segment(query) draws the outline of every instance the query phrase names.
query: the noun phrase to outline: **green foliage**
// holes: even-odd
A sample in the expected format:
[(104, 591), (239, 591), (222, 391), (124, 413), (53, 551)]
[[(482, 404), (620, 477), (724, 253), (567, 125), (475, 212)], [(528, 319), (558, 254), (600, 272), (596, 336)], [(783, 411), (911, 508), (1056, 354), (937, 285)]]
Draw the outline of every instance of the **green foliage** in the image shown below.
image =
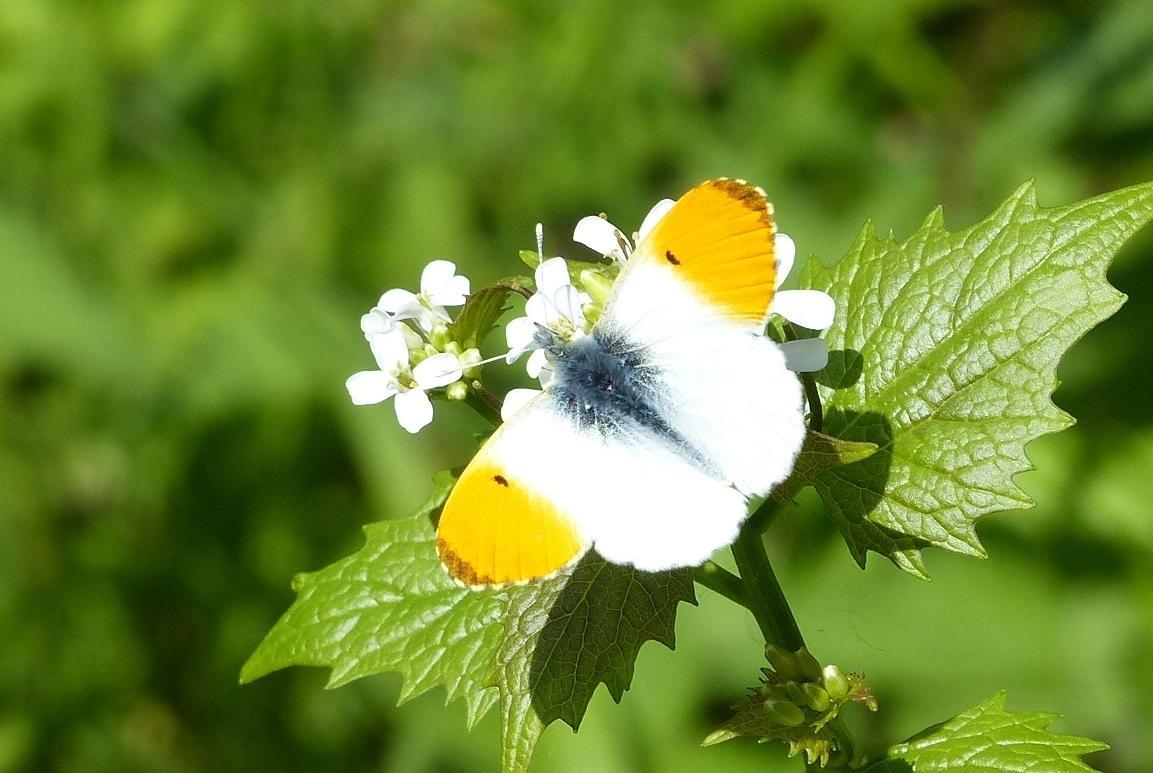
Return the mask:
[(1107, 749), (1107, 745), (1081, 737), (1055, 733), (1047, 729), (1060, 715), (1048, 713), (1009, 712), (1004, 709), (1005, 696), (1002, 692), (947, 721), (926, 730), (888, 750), (884, 758), (864, 769), (876, 773), (924, 773), (962, 770), (977, 773), (997, 771), (1044, 771), (1048, 773), (1082, 773), (1093, 770), (1080, 759), (1083, 755)]
[[(818, 478), (818, 492), (833, 515), (852, 554), (863, 567), (868, 549), (882, 554), (907, 571), (925, 577), (920, 547), (934, 546), (972, 555), (985, 555), (974, 528), (978, 518), (995, 511), (1030, 506), (1033, 502), (1015, 483), (1012, 476), (1030, 468), (1024, 446), (1041, 435), (1067, 427), (1072, 419), (1051, 403), (1058, 360), (1076, 340), (1119, 308), (1124, 297), (1106, 282), (1105, 270), (1123, 243), (1153, 216), (1153, 185), (1148, 183), (1056, 209), (1038, 208), (1032, 184), (1021, 188), (988, 219), (962, 232), (948, 233), (938, 208), (907, 241), (881, 240), (868, 225), (845, 257), (828, 271), (813, 259), (807, 263), (803, 283), (830, 293), (837, 302), (837, 319), (825, 338), (839, 356), (825, 376), (826, 432), (845, 439), (875, 442), (880, 451), (861, 463), (829, 470)], [(853, 383), (845, 383), (842, 362), (860, 357), (862, 375)]]
[[(490, 771), (498, 765), (496, 711), (464, 734), (465, 705), (430, 693), (395, 710), (399, 679), (377, 677), (327, 691), (316, 669), (287, 669), (239, 689), (234, 674), (291, 600), (287, 578), (356, 551), (361, 523), (414, 511), (434, 470), (467, 458), (480, 425), (462, 406), (438, 406), (436, 425), (411, 438), (387, 409), (352, 409), (341, 381), (372, 363), (355, 321), (388, 287), (411, 286), (429, 258), (453, 259), (478, 287), (503, 275), (543, 218), (548, 255), (577, 249), (566, 241), (577, 216), (604, 211), (628, 230), (654, 202), (714, 175), (740, 175), (765, 187), (802, 252), (839, 256), (866, 218), (909, 234), (931, 203), (943, 201), (956, 222), (973, 222), (1033, 175), (1043, 201), (1066, 202), (1153, 178), (1153, 17), (1145, 0), (1094, 3), (912, 2), (579, 3), (561, 9), (535, 2), (243, 3), (155, 0), (115, 3), (13, 1), (0, 14), (0, 530), (0, 771)], [(1081, 423), (1028, 447), (1039, 471), (1018, 478), (1038, 506), (1025, 517), (991, 519), (980, 529), (990, 562), (935, 560), (933, 585), (907, 583), (876, 565), (862, 579), (809, 495), (775, 523), (774, 562), (813, 644), (867, 673), (886, 703), (876, 736), (952, 713), (958, 693), (1009, 688), (1019, 701), (1068, 713), (1070, 726), (1111, 743), (1099, 765), (1118, 773), (1153, 771), (1153, 630), (1148, 490), (1153, 457), (1153, 387), (1153, 275), (1147, 234), (1122, 254), (1110, 277), (1133, 300), (1067, 356), (1055, 400)], [(579, 734), (550, 733), (534, 771), (789, 769), (789, 763), (751, 742), (698, 750), (698, 739), (745, 684), (759, 647), (745, 611), (703, 592), (701, 607), (681, 610), (676, 653), (643, 648), (628, 701), (593, 700)], [(918, 636), (892, 623), (895, 615), (918, 621)]]
[(788, 478), (775, 488), (771, 494), (772, 498), (783, 504), (792, 502), (802, 489), (815, 484), (820, 474), (840, 466), (863, 461), (876, 452), (878, 446), (874, 443), (846, 440), (809, 429), (807, 433), (801, 450), (795, 462), (794, 467)]
[(495, 327), (502, 313), (507, 310), (505, 304), (509, 296), (531, 286), (531, 280), (524, 277), (508, 277), (486, 285), (470, 295), (451, 325), (452, 338), (458, 342), (465, 349), (478, 347)]
[(404, 676), (401, 703), (443, 684), (448, 700), (465, 699), (470, 727), (500, 698), (503, 760), (506, 771), (526, 771), (541, 731), (557, 718), (577, 729), (598, 684), (603, 683), (617, 702), (631, 683), (635, 659), (643, 642), (653, 639), (673, 648), (675, 610), (680, 601), (695, 603), (690, 570), (650, 573), (611, 564), (592, 554), (554, 577), (540, 582), (491, 590), (472, 590), (458, 586), (441, 565), (436, 553), (433, 520), (455, 480), (448, 472), (438, 474), (429, 500), (411, 517), (368, 525), (365, 545), (359, 552), (318, 572), (298, 576), (292, 583), (299, 597), (268, 634), (241, 671), (242, 683), (291, 665), (330, 667), (329, 688), (373, 674), (394, 670)]

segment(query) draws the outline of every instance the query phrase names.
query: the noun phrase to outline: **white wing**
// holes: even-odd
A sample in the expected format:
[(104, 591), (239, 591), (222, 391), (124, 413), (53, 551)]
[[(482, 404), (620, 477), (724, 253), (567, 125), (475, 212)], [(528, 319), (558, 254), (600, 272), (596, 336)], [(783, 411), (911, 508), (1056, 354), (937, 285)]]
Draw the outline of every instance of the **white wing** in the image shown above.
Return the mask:
[(501, 434), (493, 452), (504, 468), (525, 482), (574, 522), (606, 560), (652, 571), (699, 564), (735, 538), (748, 510), (745, 498), (725, 482), (707, 474), (665, 440), (639, 424), (620, 423), (606, 432), (577, 427), (574, 419), (566, 415), (548, 391), (523, 408)]
[(787, 369), (782, 351), (775, 343), (721, 312), (701, 297), (670, 268), (654, 260), (634, 265), (619, 283), (608, 309), (598, 325), (603, 335), (620, 337), (637, 350), (654, 379), (653, 400), (665, 421), (714, 465), (720, 475), (748, 496), (763, 495), (789, 475), (805, 434), (802, 393), (798, 377)]

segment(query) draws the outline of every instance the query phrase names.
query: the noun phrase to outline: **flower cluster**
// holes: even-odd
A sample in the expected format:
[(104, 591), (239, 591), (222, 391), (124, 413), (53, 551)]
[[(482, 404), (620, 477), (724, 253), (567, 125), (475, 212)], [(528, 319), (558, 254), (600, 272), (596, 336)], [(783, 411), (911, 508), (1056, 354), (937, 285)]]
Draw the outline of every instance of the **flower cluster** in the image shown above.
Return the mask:
[[(511, 320), (504, 329), (508, 352), (484, 361), (476, 348), (464, 349), (455, 336), (448, 307), (464, 306), (471, 290), (468, 278), (456, 274), (455, 263), (439, 259), (428, 264), (422, 273), (419, 294), (402, 289), (389, 289), (361, 320), (361, 327), (379, 369), (357, 372), (345, 384), (354, 405), (374, 404), (393, 398), (398, 421), (407, 431), (415, 433), (432, 422), (433, 406), (428, 393), (456, 400), (467, 398), (470, 388), (480, 388), (491, 404), (496, 402), (473, 380), (482, 364), (501, 358), (511, 364), (527, 353), (526, 372), (546, 390), (554, 376), (546, 347), (555, 342), (570, 342), (590, 333), (610, 293), (613, 281), (642, 241), (673, 206), (674, 201), (666, 199), (655, 204), (631, 238), (601, 215), (584, 216), (575, 227), (572, 239), (608, 259), (604, 264), (581, 270), (575, 280), (564, 257), (544, 258), (539, 227), (537, 254), (525, 253), (534, 265), (534, 288), (525, 304), (524, 315)], [(835, 308), (830, 296), (815, 290), (779, 290), (793, 267), (796, 249), (791, 237), (777, 233), (775, 239), (777, 289), (769, 312), (787, 322), (815, 332), (831, 325)], [(825, 367), (828, 357), (825, 342), (819, 338), (802, 338), (780, 342), (789, 368), (797, 372), (813, 372)], [(505, 420), (542, 390), (516, 388), (507, 394), (500, 410)]]
[[(379, 369), (358, 372), (347, 379), (346, 386), (353, 403), (359, 405), (380, 403), (392, 397), (398, 422), (409, 432), (415, 433), (433, 421), (433, 407), (427, 391), (446, 387), (446, 394), (452, 396), (452, 387), (461, 382), (465, 369), (476, 365), (480, 358), (475, 350), (464, 352), (448, 336), (448, 324), (452, 321), (445, 307), (463, 305), (470, 291), (469, 279), (456, 275), (456, 266), (449, 261), (437, 260), (427, 265), (422, 273), (420, 294), (398, 289), (389, 290), (382, 295), (377, 305), (361, 317), (361, 328)], [(407, 324), (407, 320), (415, 321), (417, 330)]]

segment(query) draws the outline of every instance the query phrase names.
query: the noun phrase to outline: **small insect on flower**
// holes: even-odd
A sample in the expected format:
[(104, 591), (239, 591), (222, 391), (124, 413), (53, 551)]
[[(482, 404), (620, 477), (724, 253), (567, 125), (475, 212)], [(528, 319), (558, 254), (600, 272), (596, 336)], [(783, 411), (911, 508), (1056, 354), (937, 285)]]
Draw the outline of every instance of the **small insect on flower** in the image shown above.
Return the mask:
[[(675, 202), (661, 201), (644, 220), (635, 243), (602, 217), (584, 218), (573, 237), (614, 260), (599, 276), (616, 278), (604, 292), (580, 292), (560, 257), (539, 263), (536, 292), (526, 304), (526, 315), (508, 326), (509, 363), (530, 349), (544, 390), (512, 390), (505, 401), (504, 422), (467, 466), (444, 505), (437, 529), (437, 552), (449, 573), (463, 585), (485, 587), (545, 577), (580, 559), (592, 546), (606, 560), (651, 572), (698, 564), (736, 537), (752, 499), (766, 494), (789, 474), (806, 432), (800, 378), (787, 366), (785, 352), (763, 332), (771, 312), (817, 328), (832, 318), (831, 303), (801, 291), (792, 297), (776, 291), (795, 258), (791, 240), (777, 237), (771, 206), (761, 190), (741, 180), (719, 179), (702, 183)], [(798, 366), (813, 367), (813, 358), (798, 357)], [(589, 294), (604, 296), (588, 307)]]

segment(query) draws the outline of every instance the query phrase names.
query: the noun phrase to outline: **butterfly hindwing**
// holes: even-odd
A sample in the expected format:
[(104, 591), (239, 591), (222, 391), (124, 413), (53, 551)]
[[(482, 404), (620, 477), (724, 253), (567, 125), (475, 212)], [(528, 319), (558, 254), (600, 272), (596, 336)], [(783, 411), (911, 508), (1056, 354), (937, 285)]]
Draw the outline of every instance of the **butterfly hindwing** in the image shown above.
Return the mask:
[(640, 426), (623, 421), (610, 431), (580, 426), (578, 418), (559, 405), (553, 392), (544, 392), (503, 425), (468, 465), (446, 502), (438, 526), (437, 550), (446, 568), (458, 581), (471, 586), (490, 586), (543, 578), (578, 560), (591, 545), (606, 559), (652, 571), (699, 563), (733, 539), (746, 510), (744, 497), (724, 482), (705, 473), (666, 442)]

